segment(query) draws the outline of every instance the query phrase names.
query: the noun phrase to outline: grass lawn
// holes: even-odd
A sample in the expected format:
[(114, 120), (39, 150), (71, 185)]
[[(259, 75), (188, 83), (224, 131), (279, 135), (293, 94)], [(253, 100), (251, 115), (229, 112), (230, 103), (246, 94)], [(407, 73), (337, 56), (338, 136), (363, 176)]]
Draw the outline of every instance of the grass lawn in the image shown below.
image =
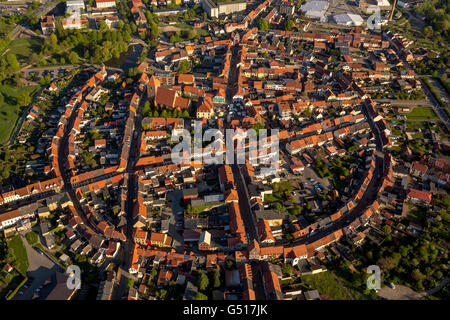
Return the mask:
[(431, 107), (415, 107), (412, 112), (406, 113), (401, 113), (404, 115), (409, 119), (435, 119), (439, 118), (437, 116)]
[(43, 41), (44, 40), (38, 39), (33, 39), (29, 38), (31, 39), (16, 39), (10, 42), (10, 43), (5, 50), (5, 52), (8, 48), (9, 50), (7, 54), (11, 53), (16, 55), (19, 61), (24, 59), (27, 63), (30, 57), (33, 52), (38, 52), (39, 49)]
[(351, 297), (347, 293), (345, 289), (336, 278), (336, 277), (331, 271), (327, 271), (312, 275), (307, 275), (301, 276), (302, 282), (308, 285), (313, 289), (317, 289), (320, 294), (328, 294), (331, 300), (351, 300)]
[(14, 237), (9, 241), (8, 242), (8, 247), (12, 249), (14, 253), (14, 255), (16, 259), (16, 268), (24, 275), (25, 275), (29, 265), (28, 263), (28, 259), (26, 249), (22, 241), (21, 237), (18, 235)]
[(219, 202), (218, 202), (211, 203), (213, 204), (203, 206), (193, 207), (188, 208), (188, 213), (193, 214), (198, 214), (216, 207), (223, 205), (223, 203)]
[(424, 139), (424, 137), (423, 133), (419, 132), (414, 132), (416, 133), (412, 134), (412, 138), (416, 140)]
[(32, 245), (36, 244), (38, 241), (38, 234), (32, 231), (26, 234), (26, 238), (29, 244)]
[(8, 85), (0, 85), (0, 92), (4, 97), (4, 103), (0, 107), (0, 144), (5, 144), (8, 140), (15, 126), (20, 113), (20, 107), (16, 103), (16, 99), (22, 92), (26, 92), (31, 95), (40, 87), (38, 86), (31, 86), (19, 88), (14, 86)]
[(417, 121), (407, 121), (406, 124), (408, 130), (414, 130), (423, 129), (427, 127), (427, 122)]

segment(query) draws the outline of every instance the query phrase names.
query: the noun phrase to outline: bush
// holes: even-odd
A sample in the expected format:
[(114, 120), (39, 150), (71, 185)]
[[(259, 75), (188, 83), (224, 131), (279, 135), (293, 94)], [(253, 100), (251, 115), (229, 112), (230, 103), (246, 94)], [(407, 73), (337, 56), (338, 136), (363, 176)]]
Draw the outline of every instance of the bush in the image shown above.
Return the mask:
[(134, 284), (134, 279), (130, 278), (131, 279), (128, 279), (127, 283), (127, 287), (130, 288), (132, 288)]
[(199, 292), (195, 295), (194, 300), (208, 300), (207, 296), (203, 294), (200, 292)]

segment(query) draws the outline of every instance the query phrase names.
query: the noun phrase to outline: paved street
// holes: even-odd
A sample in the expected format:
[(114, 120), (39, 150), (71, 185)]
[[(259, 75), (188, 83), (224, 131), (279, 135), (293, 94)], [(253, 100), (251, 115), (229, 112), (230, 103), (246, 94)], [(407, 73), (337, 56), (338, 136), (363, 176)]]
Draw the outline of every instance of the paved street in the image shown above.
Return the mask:
[[(447, 127), (449, 130), (450, 126), (450, 121), (448, 116), (446, 112), (440, 105), (428, 88), (428, 87), (424, 82), (421, 78), (421, 80), (422, 86), (426, 95), (428, 98), (432, 103), (433, 110), (434, 110), (441, 120)], [(429, 79), (432, 84), (433, 83), (430, 78), (429, 76)]]
[(440, 81), (432, 77), (429, 77), (429, 79), (432, 84), (436, 89), (444, 102), (448, 104), (450, 103), (450, 99), (445, 89), (442, 85)]
[[(172, 215), (170, 219), (169, 231), (169, 235), (173, 237), (173, 242), (172, 246), (176, 251), (180, 253), (184, 252), (184, 238), (181, 232), (176, 231), (176, 223), (183, 223), (184, 218), (183, 209), (180, 204), (180, 202), (182, 199), (182, 190), (175, 190), (167, 193), (167, 199), (172, 209)], [(176, 214), (181, 213), (182, 214)]]

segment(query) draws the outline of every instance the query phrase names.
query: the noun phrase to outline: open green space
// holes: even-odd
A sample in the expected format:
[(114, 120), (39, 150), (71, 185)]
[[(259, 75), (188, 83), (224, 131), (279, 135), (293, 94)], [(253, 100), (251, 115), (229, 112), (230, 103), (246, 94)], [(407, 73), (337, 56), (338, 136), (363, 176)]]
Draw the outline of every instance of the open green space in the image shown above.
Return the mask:
[(347, 294), (346, 290), (340, 283), (332, 272), (327, 271), (312, 275), (305, 275), (301, 276), (302, 282), (308, 285), (313, 289), (317, 289), (320, 294), (328, 294), (331, 300), (349, 300), (352, 298)]
[(31, 96), (40, 86), (30, 86), (21, 88), (9, 85), (0, 85), (0, 92), (4, 98), (4, 102), (0, 106), (0, 144), (5, 144), (8, 140), (15, 126), (20, 114), (21, 109), (17, 102), (17, 98), (24, 92)]
[(28, 233), (27, 233), (25, 237), (26, 237), (27, 242), (31, 245), (33, 245), (37, 243), (38, 241), (38, 234), (32, 231)]
[(23, 60), (28, 61), (30, 57), (33, 52), (39, 52), (40, 49), (43, 42), (43, 40), (39, 39), (28, 38), (30, 39), (16, 39), (10, 42), (8, 46), (5, 48), (4, 53), (7, 49), (9, 54), (15, 54), (19, 60)]
[(212, 203), (207, 205), (201, 206), (193, 207), (190, 205), (188, 206), (187, 211), (190, 215), (191, 214), (197, 215), (205, 211), (207, 211), (213, 208), (223, 205), (223, 203), (221, 202), (214, 202)]
[(25, 275), (29, 265), (28, 263), (28, 259), (26, 249), (22, 241), (21, 237), (18, 235), (9, 240), (8, 242), (8, 246), (13, 252), (15, 258), (17, 270), (24, 275)]
[(411, 112), (407, 113), (401, 113), (404, 115), (409, 119), (436, 119), (438, 118), (436, 114), (432, 108), (430, 107), (415, 107)]
[(408, 130), (414, 130), (423, 129), (427, 127), (427, 126), (426, 122), (418, 121), (407, 121), (406, 124)]

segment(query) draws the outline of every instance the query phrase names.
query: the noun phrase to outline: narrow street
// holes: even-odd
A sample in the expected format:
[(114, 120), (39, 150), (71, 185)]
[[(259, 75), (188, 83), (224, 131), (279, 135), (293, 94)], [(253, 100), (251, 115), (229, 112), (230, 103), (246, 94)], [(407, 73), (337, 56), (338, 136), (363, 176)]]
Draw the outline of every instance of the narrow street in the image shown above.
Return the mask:
[[(97, 231), (97, 227), (90, 221), (86, 217), (79, 201), (76, 195), (72, 185), (70, 181), (70, 177), (65, 166), (66, 153), (68, 146), (68, 140), (70, 131), (72, 128), (75, 120), (77, 116), (76, 110), (73, 110), (71, 115), (67, 122), (65, 130), (58, 149), (58, 163), (62, 178), (64, 182), (64, 189), (68, 194), (76, 210), (81, 218), (85, 224), (90, 227), (95, 231)], [(67, 129), (70, 128), (70, 130)]]
[(129, 271), (130, 265), (134, 243), (133, 242), (133, 226), (135, 222), (133, 216), (134, 201), (137, 199), (137, 178), (134, 173), (136, 161), (139, 155), (138, 152), (138, 142), (140, 138), (142, 130), (141, 123), (142, 119), (141, 110), (146, 97), (145, 91), (140, 100), (138, 108), (137, 108), (132, 136), (130, 144), (129, 154), (126, 172), (128, 172), (128, 195), (126, 207), (126, 215), (127, 221), (126, 228), (126, 242), (123, 243), (122, 250), (122, 261), (117, 274), (118, 283), (115, 288), (113, 294), (114, 299), (119, 300), (126, 294), (127, 286), (127, 282), (130, 277), (135, 278), (127, 272)]
[[(427, 97), (432, 103), (432, 107), (435, 112), (443, 123), (445, 124), (448, 129), (450, 129), (450, 121), (448, 116), (446, 112), (440, 105), (436, 99), (422, 79), (420, 79), (422, 86)], [(428, 77), (429, 81), (433, 86), (433, 83), (430, 78), (431, 77)]]
[(239, 198), (239, 206), (241, 214), (244, 224), (247, 236), (247, 240), (249, 244), (255, 240), (259, 242), (257, 229), (256, 224), (256, 219), (250, 207), (249, 200), (248, 191), (243, 177), (239, 169), (239, 165), (234, 164), (230, 166), (232, 166), (233, 174)]

